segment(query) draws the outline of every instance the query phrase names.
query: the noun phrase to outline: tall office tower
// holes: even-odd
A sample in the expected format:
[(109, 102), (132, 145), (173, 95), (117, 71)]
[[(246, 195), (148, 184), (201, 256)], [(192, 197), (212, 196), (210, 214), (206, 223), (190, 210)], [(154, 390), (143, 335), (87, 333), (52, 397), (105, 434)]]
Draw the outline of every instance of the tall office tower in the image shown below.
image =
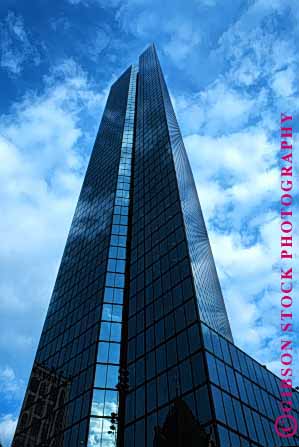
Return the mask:
[[(100, 447), (170, 447), (200, 446), (233, 447), (299, 445), (298, 438), (280, 439), (274, 433), (274, 420), (279, 413), (280, 391), (278, 378), (234, 345), (209, 242), (189, 163), (154, 46), (150, 46), (140, 57), (138, 65), (132, 66), (112, 85), (91, 157), (61, 263), (14, 438), (13, 447), (73, 447), (77, 446)], [(298, 417), (299, 398), (294, 394), (296, 406), (294, 413)]]

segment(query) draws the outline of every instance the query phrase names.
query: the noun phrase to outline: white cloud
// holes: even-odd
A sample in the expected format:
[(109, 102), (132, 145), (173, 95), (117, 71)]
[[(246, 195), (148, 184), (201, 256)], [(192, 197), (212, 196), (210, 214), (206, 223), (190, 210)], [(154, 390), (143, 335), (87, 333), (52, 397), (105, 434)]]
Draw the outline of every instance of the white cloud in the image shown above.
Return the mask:
[(92, 41), (88, 44), (87, 51), (92, 60), (95, 62), (99, 61), (99, 57), (103, 51), (104, 50), (106, 49), (110, 42), (110, 37), (111, 31), (108, 27), (104, 27), (107, 29), (99, 28), (94, 32), (94, 35)]
[(295, 92), (295, 84), (296, 80), (295, 73), (292, 67), (288, 66), (289, 67), (284, 70), (282, 70), (275, 73), (273, 77), (272, 87), (274, 91), (278, 96), (287, 97), (292, 96)]
[(268, 131), (258, 127), (217, 137), (194, 134), (184, 138), (196, 181), (199, 196), (208, 227), (209, 235), (236, 343), (263, 364), (267, 363), (269, 368), (278, 373), (279, 343), (279, 324), (277, 317), (280, 302), (277, 290), (277, 275), (275, 269), (279, 260), (279, 230), (280, 216), (276, 210), (279, 199), (279, 172), (277, 162), (277, 141), (270, 138)]
[[(277, 30), (279, 30), (281, 25), (280, 14), (288, 14), (294, 17), (294, 6), (291, 1), (279, 2), (269, 2), (262, 0), (255, 0), (248, 8), (222, 35), (219, 40), (219, 45), (214, 51), (218, 58), (224, 58), (227, 62), (229, 69), (226, 74), (227, 81), (241, 85), (244, 90), (248, 87), (256, 86), (254, 93), (256, 97), (260, 89), (266, 86), (274, 89), (274, 94), (276, 86), (272, 79), (277, 75), (288, 67), (287, 71), (284, 75), (283, 86), (284, 91), (288, 94), (294, 75), (290, 72), (292, 64), (297, 63), (296, 56), (296, 42), (295, 33), (282, 34), (278, 35)], [(269, 91), (269, 96), (273, 93)]]
[(20, 371), (28, 370), (28, 357), (31, 357), (37, 343), (42, 322), (41, 317), (45, 312), (48, 303), (80, 188), (87, 160), (85, 148), (91, 149), (98, 124), (98, 118), (107, 94), (106, 90), (99, 93), (83, 71), (72, 61), (68, 60), (54, 68), (50, 76), (46, 77), (44, 91), (39, 94), (32, 92), (24, 97), (19, 103), (15, 103), (9, 114), (0, 117), (0, 171), (3, 183), (0, 194), (1, 214), (0, 230), (3, 237), (0, 249), (1, 270), (0, 307), (2, 334), (0, 338), (0, 350), (9, 363), (15, 362), (17, 353)]
[(40, 55), (38, 49), (32, 44), (30, 35), (25, 29), (23, 18), (10, 11), (9, 11), (5, 19), (0, 23), (1, 27), (0, 34), (1, 40), (0, 47), (1, 55), (0, 66), (8, 71), (12, 75), (16, 75), (20, 74), (24, 67), (25, 63), (29, 62), (29, 61), (35, 65), (39, 65), (40, 61)]
[(227, 60), (226, 70), (205, 89), (192, 95), (175, 97), (175, 107), (185, 135), (185, 143), (193, 170), (213, 250), (236, 343), (255, 358), (277, 372), (279, 353), (279, 323), (276, 316), (279, 311), (279, 297), (277, 291), (277, 264), (279, 260), (279, 172), (277, 158), (279, 143), (277, 139), (280, 111), (289, 110), (297, 114), (298, 106), (294, 100), (297, 82), (295, 75), (298, 69), (295, 59), (294, 43), (292, 38), (279, 38), (270, 32), (269, 13), (272, 21), (276, 20), (275, 12), (282, 9), (279, 5), (257, 1), (222, 35), (214, 52), (216, 57)]
[(205, 110), (207, 113), (205, 123), (208, 127), (217, 128), (221, 127), (222, 130), (226, 131), (237, 128), (247, 123), (249, 113), (254, 104), (253, 100), (232, 90), (227, 88), (227, 85), (217, 84), (213, 88), (201, 94)]
[(279, 345), (273, 342), (279, 339), (279, 325), (276, 317), (279, 310), (279, 303), (278, 294), (276, 290), (277, 276), (273, 268), (278, 259), (278, 239), (275, 245), (275, 240), (279, 219), (275, 214), (270, 217), (265, 216), (259, 228), (260, 234), (259, 240), (249, 247), (245, 246), (242, 242), (242, 238), (239, 232), (231, 232), (225, 235), (210, 231), (210, 237), (216, 262), (219, 272), (233, 332), (236, 342), (247, 352), (252, 353), (254, 358), (265, 364), (278, 358), (279, 352)]
[(20, 399), (24, 390), (24, 384), (23, 380), (17, 378), (13, 369), (9, 365), (4, 367), (0, 368), (0, 394), (7, 400), (11, 400)]
[(279, 172), (277, 160), (278, 147), (277, 132), (281, 110), (298, 111), (298, 104), (294, 102), (297, 82), (295, 74), (298, 70), (292, 38), (279, 38), (270, 32), (269, 9), (272, 14), (271, 20), (275, 21), (275, 5), (259, 1), (254, 4), (222, 35), (214, 52), (215, 58), (227, 61), (226, 68), (216, 80), (203, 90), (188, 96), (175, 96), (175, 108), (185, 136), (184, 140), (193, 170), (223, 291), (234, 336), (236, 343), (255, 358), (276, 372), (279, 365), (279, 323), (276, 316), (279, 311), (279, 296), (277, 292), (277, 274), (275, 270), (279, 259), (279, 218), (277, 206), (279, 199)]
[(0, 441), (3, 445), (3, 447), (8, 447), (14, 434), (16, 428), (17, 422), (17, 418), (16, 418), (11, 414), (6, 414), (0, 418)]
[(198, 93), (188, 97), (180, 96), (176, 98), (175, 105), (179, 118), (182, 121), (184, 133), (189, 134), (195, 132), (199, 132), (208, 135), (226, 134), (244, 127), (252, 116), (256, 113), (257, 108), (263, 101), (263, 91), (258, 97), (254, 98), (244, 92), (240, 92), (224, 79), (219, 79), (206, 89)]
[[(175, 63), (181, 66), (188, 61), (188, 57), (191, 56), (193, 51), (200, 46), (202, 38), (201, 30), (194, 18), (198, 11), (198, 5), (191, 3), (185, 8), (179, 1), (167, 0), (162, 3), (158, 1), (150, 2), (143, 0), (136, 0), (123, 2), (117, 12), (116, 17), (123, 31), (134, 35), (150, 43), (155, 35), (159, 43), (159, 48)], [(164, 15), (167, 9), (167, 20), (160, 20)]]
[(230, 75), (232, 81), (234, 81), (236, 85), (240, 85), (244, 88), (243, 86), (248, 87), (252, 85), (258, 81), (260, 76), (260, 72), (256, 68), (256, 66), (252, 58), (253, 57), (246, 56), (240, 60), (239, 66), (233, 69)]
[[(220, 204), (225, 205), (232, 200), (240, 207), (245, 200), (249, 213), (250, 207), (266, 198), (270, 199), (278, 184), (278, 170), (276, 159), (277, 148), (273, 142), (269, 141), (266, 133), (261, 129), (248, 128), (247, 130), (217, 137), (194, 134), (185, 138), (186, 147), (198, 186), (199, 194), (203, 204), (207, 203), (211, 211)], [(207, 190), (211, 187), (218, 192), (218, 197), (214, 194), (214, 207)], [(206, 194), (201, 193), (204, 189)], [(210, 213), (208, 217), (213, 217)]]
[[(39, 93), (30, 92), (19, 102), (14, 104), (9, 114), (0, 116), (0, 174), (3, 182), (0, 195), (1, 220), (0, 225), (2, 240), (0, 251), (1, 272), (0, 291), (0, 312), (1, 318), (0, 353), (9, 366), (0, 367), (0, 388), (1, 400), (11, 414), (12, 402), (18, 402), (22, 399), (36, 348), (41, 328), (65, 242), (80, 189), (87, 160), (86, 148), (91, 149), (98, 125), (98, 118), (107, 96), (107, 89), (99, 93), (87, 76), (72, 60), (67, 60), (58, 66), (54, 67), (50, 75), (46, 78), (43, 91)], [(0, 424), (0, 441), (9, 443), (12, 437), (16, 423), (14, 417), (10, 414), (2, 417)]]
[(165, 30), (168, 34), (168, 38), (163, 46), (164, 51), (166, 55), (171, 57), (174, 62), (178, 63), (182, 62), (193, 52), (195, 47), (199, 45), (201, 41), (201, 36), (197, 26), (193, 26), (191, 22), (185, 21), (187, 22), (182, 21), (180, 17), (180, 20), (168, 20), (166, 23)]
[[(278, 299), (272, 289), (277, 279), (273, 267), (277, 259), (276, 242), (278, 222), (277, 214), (270, 207), (276, 199), (278, 172), (275, 158), (277, 147), (270, 134), (277, 129), (278, 103), (267, 104), (274, 91), (277, 100), (294, 92), (296, 67), (286, 68), (297, 61), (294, 41), (278, 39), (269, 32), (269, 20), (275, 20), (274, 12), (283, 8), (280, 1), (253, 1), (246, 12), (222, 35), (214, 52), (216, 61), (226, 60), (226, 71), (204, 90), (185, 96), (176, 97), (176, 106), (186, 137), (186, 145), (194, 172), (231, 321), (236, 342), (261, 361), (275, 367), (276, 350), (275, 341), (277, 333), (276, 316)], [(10, 114), (0, 118), (0, 173), (2, 180), (0, 232), (3, 236), (0, 251), (3, 278), (0, 289), (0, 310), (3, 334), (0, 338), (0, 348), (9, 356), (10, 350), (28, 365), (38, 339), (42, 314), (46, 308), (78, 194), (86, 161), (82, 147), (92, 147), (94, 132), (85, 121), (94, 120), (94, 110), (97, 118), (107, 92), (99, 94), (83, 72), (74, 62), (69, 60), (52, 70), (42, 93), (31, 93), (16, 104)], [(177, 64), (186, 68), (198, 59), (198, 51), (205, 37), (199, 26), (194, 27), (194, 10), (181, 3), (179, 8), (170, 1), (166, 22), (161, 11), (165, 4), (135, 0), (122, 3), (116, 17), (124, 32), (134, 34), (138, 39), (151, 40), (154, 35), (162, 38), (158, 46)], [(37, 64), (40, 60), (21, 19), (10, 12), (2, 30), (2, 66), (15, 75), (21, 72), (28, 58)], [(102, 27), (95, 38), (94, 59), (108, 45), (109, 33)], [(105, 2), (101, 0), (67, 0), (74, 5), (116, 7), (120, 1)], [(10, 382), (12, 394), (19, 384), (12, 367), (4, 367), (1, 375)], [(3, 429), (10, 437), (15, 423), (11, 415), (5, 415), (0, 422), (0, 437)], [(214, 6), (214, 0), (196, 1), (197, 5)], [(115, 40), (114, 45), (126, 50), (123, 42)]]
[[(233, 127), (217, 125), (217, 132), (209, 124), (210, 116), (217, 116), (216, 112), (203, 105), (203, 96), (210, 97), (208, 88), (204, 95), (197, 95), (198, 107), (190, 110), (187, 100), (184, 106), (187, 113), (182, 112), (181, 97), (175, 101), (186, 132), (194, 127), (192, 112), (198, 112), (202, 120), (201, 133), (194, 133), (185, 137), (185, 144), (194, 174), (201, 203), (206, 221), (213, 251), (235, 340), (239, 346), (263, 363), (275, 366), (275, 360), (279, 354), (274, 343), (270, 344), (278, 335), (279, 327), (276, 323), (276, 313), (279, 302), (278, 297), (272, 290), (277, 278), (272, 268), (278, 262), (278, 246), (277, 229), (279, 225), (278, 213), (270, 210), (278, 200), (279, 180), (279, 171), (276, 157), (278, 148), (276, 142), (271, 136), (271, 131), (260, 123), (255, 126), (244, 128), (244, 123), (238, 126), (241, 130), (234, 132)], [(262, 101), (259, 102), (245, 92), (240, 94), (240, 103), (244, 102), (252, 103), (253, 114), (260, 114)], [(224, 110), (226, 105), (225, 94), (231, 90), (229, 82), (218, 97), (219, 104), (223, 103)], [(227, 116), (233, 116), (232, 112), (228, 111)]]
[(276, 141), (271, 139), (266, 131), (259, 127), (253, 127), (242, 131), (219, 136), (188, 135), (185, 140), (205, 218), (208, 225), (208, 230), (215, 259), (233, 332), (237, 344), (264, 364), (269, 362), (269, 367), (274, 368), (279, 354), (279, 346), (273, 342), (279, 337), (279, 326), (276, 319), (280, 299), (274, 290), (277, 282), (277, 275), (273, 270), (279, 259), (278, 232), (280, 219), (277, 211), (271, 209), (279, 199), (279, 173), (276, 156), (277, 152)]

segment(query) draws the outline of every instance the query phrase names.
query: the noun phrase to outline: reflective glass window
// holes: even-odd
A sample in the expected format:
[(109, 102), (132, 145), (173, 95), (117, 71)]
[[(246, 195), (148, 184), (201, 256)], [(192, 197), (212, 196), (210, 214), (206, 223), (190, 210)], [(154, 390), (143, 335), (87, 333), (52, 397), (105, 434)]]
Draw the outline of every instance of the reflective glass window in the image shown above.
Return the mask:
[(145, 444), (145, 421), (146, 420), (142, 419), (135, 424), (135, 447), (137, 447), (141, 446)]
[(176, 367), (174, 367), (167, 372), (169, 388), (169, 395), (170, 399), (174, 399), (179, 393), (179, 375), (178, 368)]
[(206, 380), (206, 376), (204, 366), (202, 353), (201, 352), (199, 353), (194, 355), (191, 359), (193, 377), (193, 381), (194, 385), (195, 386), (203, 384)]
[(147, 387), (147, 411), (149, 412), (156, 408), (157, 403), (156, 400), (156, 380), (151, 380), (153, 381), (148, 382)]
[(100, 342), (98, 347), (98, 351), (97, 360), (99, 362), (107, 363), (108, 362), (109, 344), (110, 343)]
[(106, 387), (109, 388), (115, 388), (118, 382), (118, 378), (119, 366), (109, 365), (108, 364), (107, 378)]
[(163, 375), (158, 376), (157, 382), (158, 390), (158, 405), (160, 406), (164, 405), (167, 402), (168, 398), (168, 390), (167, 375), (165, 374), (161, 374)]
[(244, 404), (243, 408), (246, 422), (248, 430), (252, 439), (257, 442), (258, 441), (256, 432), (255, 425), (253, 419), (251, 410), (246, 406)]
[(110, 340), (113, 341), (120, 341), (121, 339), (121, 324), (117, 323), (110, 323), (111, 325), (111, 329)]
[(206, 355), (207, 362), (208, 366), (208, 370), (209, 376), (211, 381), (217, 384), (219, 384), (219, 380), (217, 370), (215, 357), (207, 352)]
[(213, 351), (215, 354), (216, 355), (222, 359), (223, 359), (223, 356), (219, 339), (218, 335), (212, 331), (211, 330), (211, 335), (213, 347), (214, 348)]
[(198, 324), (195, 324), (188, 329), (188, 337), (190, 349), (190, 353), (192, 353), (198, 350), (201, 346), (200, 336)]
[(221, 447), (231, 447), (231, 444), (228, 430), (220, 425), (216, 428), (218, 428), (219, 437), (220, 439), (220, 443)]
[(144, 386), (137, 388), (136, 393), (136, 417), (141, 417), (145, 412), (145, 390)]
[(230, 431), (229, 436), (230, 434), (231, 445), (235, 447), (242, 447), (240, 443), (240, 437), (235, 433)]
[(216, 419), (223, 422), (224, 423), (226, 422), (226, 418), (223, 403), (221, 390), (214, 386), (211, 387), (212, 390), (213, 400), (215, 408), (216, 415)]
[(100, 340), (105, 340), (109, 341), (110, 337), (111, 325), (111, 323), (105, 322), (101, 322), (100, 336)]
[(186, 360), (179, 365), (180, 377), (181, 388), (183, 393), (193, 388), (192, 378), (191, 365), (190, 360)]
[(101, 388), (105, 388), (106, 384), (107, 370), (107, 365), (97, 364), (96, 369), (95, 383), (95, 387)]
[(196, 398), (197, 412), (198, 418), (201, 423), (205, 423), (209, 421), (211, 418), (210, 402), (209, 399), (207, 387), (205, 386), (206, 387), (199, 388), (195, 393)]
[(213, 352), (213, 347), (211, 339), (211, 332), (209, 328), (206, 325), (202, 324), (202, 330), (205, 347), (209, 350)]
[(111, 416), (111, 414), (112, 412), (117, 414), (118, 412), (118, 395), (117, 391), (110, 390), (106, 390), (105, 395), (105, 401), (104, 416)]
[(164, 370), (166, 366), (166, 349), (165, 344), (164, 344), (157, 349), (156, 354), (156, 358), (157, 372), (158, 374)]
[(177, 354), (176, 341), (175, 339), (171, 339), (166, 345), (167, 353), (167, 366), (173, 366), (177, 361)]
[(244, 435), (247, 436), (247, 432), (245, 423), (242, 410), (241, 405), (239, 401), (235, 399), (232, 399), (234, 409), (236, 417), (238, 427), (238, 431)]
[(239, 395), (236, 380), (235, 375), (233, 369), (226, 365), (226, 369), (229, 386), (229, 390), (234, 396), (239, 397)]
[(264, 432), (261, 421), (261, 418), (259, 414), (253, 411), (254, 412), (252, 412), (256, 429), (259, 440), (259, 442), (263, 445), (267, 445), (267, 441), (266, 441)]
[(220, 385), (224, 390), (229, 392), (230, 391), (226, 374), (226, 369), (224, 363), (223, 363), (217, 359), (216, 362), (218, 374), (219, 382), (220, 380)]
[(104, 414), (104, 403), (105, 391), (103, 390), (94, 389), (93, 392), (92, 407), (91, 414), (95, 416), (103, 416)]
[(181, 360), (189, 355), (189, 350), (187, 338), (186, 331), (183, 332), (177, 336), (177, 344), (178, 356), (179, 360)]
[(228, 425), (232, 427), (233, 429), (237, 430), (236, 418), (235, 415), (232, 403), (232, 398), (225, 393), (222, 393), (223, 401), (224, 406)]

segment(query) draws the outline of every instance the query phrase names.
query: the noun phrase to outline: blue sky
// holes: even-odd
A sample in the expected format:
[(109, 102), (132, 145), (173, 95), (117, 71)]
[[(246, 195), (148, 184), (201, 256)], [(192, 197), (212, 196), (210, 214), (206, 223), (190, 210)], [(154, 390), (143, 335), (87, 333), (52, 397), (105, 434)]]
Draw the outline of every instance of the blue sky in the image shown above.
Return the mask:
[(278, 368), (279, 336), (279, 296), (277, 292), (279, 251), (279, 174), (277, 161), (280, 111), (290, 111), (294, 116), (294, 127), (298, 132), (298, 63), (299, 13), (294, 1), (286, 0), (226, 1), (214, 0), (172, 1), (146, 0), (83, 0), (37, 1), (3, 0), (0, 5), (0, 72), (1, 86), (0, 127), (1, 215), (0, 228), (2, 239), (0, 250), (1, 273), (0, 292), (0, 439), (8, 446), (13, 432), (57, 271), (89, 156), (111, 82), (136, 58), (151, 41), (155, 42), (183, 134), (199, 193), (236, 343), (274, 371)]

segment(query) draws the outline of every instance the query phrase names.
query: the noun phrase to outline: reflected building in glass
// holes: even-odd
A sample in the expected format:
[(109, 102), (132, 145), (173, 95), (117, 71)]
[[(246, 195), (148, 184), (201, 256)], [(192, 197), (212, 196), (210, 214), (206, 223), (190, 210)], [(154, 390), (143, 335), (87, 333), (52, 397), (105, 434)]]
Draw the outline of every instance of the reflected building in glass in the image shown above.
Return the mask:
[[(274, 420), (279, 414), (280, 382), (277, 377), (234, 345), (230, 327), (195, 185), (183, 142), (154, 46), (152, 45), (139, 57), (139, 63), (128, 68), (111, 88), (82, 188), (55, 285), (13, 442), (13, 447), (76, 447), (164, 447), (168, 446), (267, 447), (299, 445), (299, 438), (279, 439), (274, 431)], [(299, 406), (297, 393), (294, 398), (297, 414)]]

